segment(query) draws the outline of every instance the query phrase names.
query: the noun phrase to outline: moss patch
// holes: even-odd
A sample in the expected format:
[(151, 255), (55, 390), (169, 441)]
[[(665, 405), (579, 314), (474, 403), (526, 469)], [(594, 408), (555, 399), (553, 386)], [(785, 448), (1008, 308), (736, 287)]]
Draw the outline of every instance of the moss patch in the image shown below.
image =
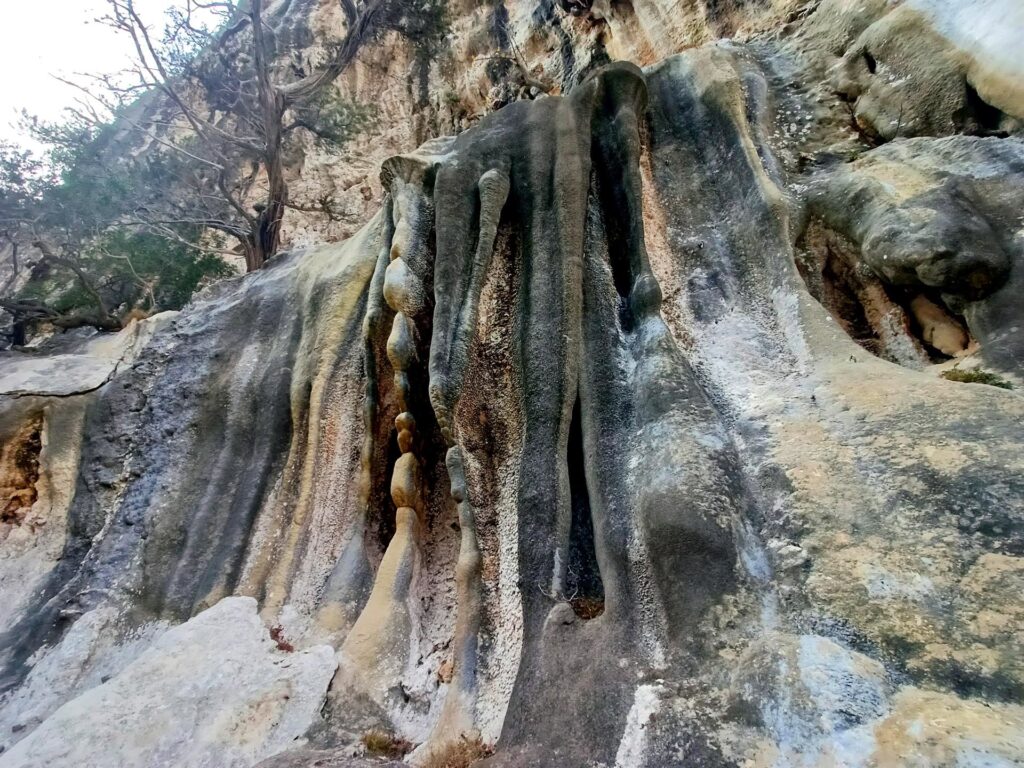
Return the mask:
[(1013, 385), (1008, 381), (1000, 377), (995, 374), (977, 369), (965, 370), (955, 368), (941, 373), (943, 378), (952, 381), (966, 383), (974, 383), (985, 384), (1010, 390), (1013, 389)]

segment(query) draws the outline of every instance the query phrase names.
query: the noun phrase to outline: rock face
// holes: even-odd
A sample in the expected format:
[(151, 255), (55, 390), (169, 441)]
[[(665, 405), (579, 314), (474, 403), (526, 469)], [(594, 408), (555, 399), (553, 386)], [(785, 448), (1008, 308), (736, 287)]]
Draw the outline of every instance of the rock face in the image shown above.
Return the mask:
[[(279, 651), (257, 615), (255, 600), (234, 596), (156, 638), (147, 649), (107, 681), (82, 693), (50, 714), (42, 724), (4, 755), (4, 766), (86, 765), (99, 766), (149, 765), (208, 766), (246, 766), (291, 744), (303, 735), (317, 716), (323, 695), (335, 669), (333, 649), (325, 645), (290, 654)], [(103, 743), (118, 745), (113, 749), (99, 749)], [(64, 643), (53, 652), (61, 654)]]
[[(827, 225), (850, 239), (860, 251), (862, 263), (890, 288), (918, 295), (908, 306), (925, 333), (924, 342), (952, 358), (968, 348), (967, 327), (981, 344), (980, 355), (988, 365), (1016, 372), (1024, 355), (1018, 335), (1013, 330), (1022, 288), (1022, 271), (1012, 269), (1020, 248), (1019, 212), (1024, 204), (1024, 144), (994, 138), (952, 137), (944, 139), (916, 139), (884, 146), (826, 175), (811, 210)], [(956, 324), (943, 342), (938, 336), (928, 341), (928, 326)], [(943, 309), (947, 306), (964, 319), (959, 322)], [(925, 296), (939, 297), (937, 306)]]
[(378, 728), (410, 743), (410, 763), (443, 764), (452, 745), (495, 745), (485, 764), (514, 766), (1011, 765), (1024, 761), (1024, 401), (1017, 390), (945, 380), (950, 367), (1019, 386), (1024, 146), (1015, 134), (1024, 112), (1005, 73), (1020, 65), (973, 41), (997, 11), (936, 2), (825, 3), (739, 3), (685, 17), (711, 37), (722, 31), (772, 29), (773, 14), (792, 14), (783, 34), (691, 48), (668, 3), (542, 5), (582, 58), (596, 47), (642, 62), (573, 67), (573, 88), (494, 111), (454, 137), (434, 139), (382, 163), (380, 212), (345, 243), (287, 254), (257, 274), (217, 285), (179, 315), (128, 329), (101, 354), (86, 349), (68, 360), (7, 355), (0, 380), (1, 485), (13, 506), (0, 548), (6, 627), (1, 639), (0, 765), (351, 765), (365, 735)]

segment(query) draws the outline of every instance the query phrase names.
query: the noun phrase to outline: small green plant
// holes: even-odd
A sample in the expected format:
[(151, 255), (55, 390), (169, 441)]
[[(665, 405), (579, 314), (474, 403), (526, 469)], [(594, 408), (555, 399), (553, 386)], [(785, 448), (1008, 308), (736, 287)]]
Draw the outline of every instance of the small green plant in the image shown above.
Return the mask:
[(956, 368), (941, 373), (943, 378), (952, 381), (964, 383), (975, 383), (984, 384), (1010, 390), (1013, 389), (1013, 385), (1008, 381), (995, 374), (978, 369), (963, 370)]
[(424, 762), (420, 763), (421, 768), (468, 768), (474, 763), (493, 754), (493, 749), (487, 745), (478, 737), (472, 739), (462, 736), (459, 740), (450, 742), (440, 749), (431, 752)]
[(392, 759), (400, 759), (411, 750), (413, 744), (397, 736), (382, 729), (371, 729), (363, 734), (362, 741), (367, 753), (371, 755), (385, 757)]

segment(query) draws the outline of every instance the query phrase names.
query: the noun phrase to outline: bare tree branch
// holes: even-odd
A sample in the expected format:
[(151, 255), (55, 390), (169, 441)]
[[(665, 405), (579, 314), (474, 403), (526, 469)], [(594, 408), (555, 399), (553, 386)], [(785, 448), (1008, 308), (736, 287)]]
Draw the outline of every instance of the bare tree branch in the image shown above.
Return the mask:
[(101, 318), (107, 319), (111, 317), (107, 305), (94, 282), (74, 259), (66, 258), (55, 253), (50, 245), (40, 237), (34, 241), (33, 245), (40, 250), (44, 259), (69, 269), (75, 274), (83, 287), (93, 300), (99, 311)]
[(335, 50), (328, 64), (316, 72), (300, 80), (281, 87), (281, 92), (288, 104), (293, 103), (310, 97), (335, 81), (340, 75), (354, 60), (362, 45), (373, 36), (378, 19), (387, 4), (387, 0), (371, 0), (352, 16), (355, 11), (350, 0), (342, 0), (342, 7), (350, 23), (344, 40)]

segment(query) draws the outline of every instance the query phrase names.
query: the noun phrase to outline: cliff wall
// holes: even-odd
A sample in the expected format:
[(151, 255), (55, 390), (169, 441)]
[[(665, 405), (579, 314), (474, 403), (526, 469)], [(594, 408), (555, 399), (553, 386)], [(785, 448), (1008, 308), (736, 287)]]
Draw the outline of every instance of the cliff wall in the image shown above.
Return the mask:
[[(179, 314), (160, 315), (56, 357), (7, 352), (0, 361), (1, 615), (0, 766), (369, 765), (367, 733), (390, 733), (410, 763), (441, 766), (458, 747), (503, 766), (1012, 765), (1024, 760), (1024, 432), (1019, 331), (1024, 160), (1020, 66), (999, 41), (1022, 23), (1015, 3), (822, 2), (455, 4), (450, 56), (381, 89), (385, 74), (412, 65), (386, 43), (339, 85), (356, 93), (380, 89), (381, 132), (366, 138), (358, 164), (305, 158), (303, 183), (346, 175), (351, 216), (366, 222), (341, 243), (295, 249), (258, 273), (218, 284)], [(308, 55), (334, 7), (298, 3), (313, 29)]]

